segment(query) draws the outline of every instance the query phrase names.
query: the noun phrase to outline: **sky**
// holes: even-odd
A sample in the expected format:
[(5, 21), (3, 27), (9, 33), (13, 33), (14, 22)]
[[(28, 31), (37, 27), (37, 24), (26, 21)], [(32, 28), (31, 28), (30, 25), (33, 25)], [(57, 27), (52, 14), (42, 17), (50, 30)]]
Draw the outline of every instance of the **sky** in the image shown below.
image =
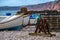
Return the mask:
[(0, 6), (21, 6), (30, 5), (39, 4), (47, 2), (53, 1), (55, 0), (0, 0)]

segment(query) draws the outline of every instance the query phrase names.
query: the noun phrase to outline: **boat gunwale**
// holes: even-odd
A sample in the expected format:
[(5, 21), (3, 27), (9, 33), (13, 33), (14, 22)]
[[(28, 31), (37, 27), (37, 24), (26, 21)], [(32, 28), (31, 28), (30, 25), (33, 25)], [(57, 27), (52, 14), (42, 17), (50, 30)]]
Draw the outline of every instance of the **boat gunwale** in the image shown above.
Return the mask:
[(17, 15), (20, 16), (12, 20), (0, 23), (1, 24), (7, 23), (15, 20), (23, 16), (21, 15), (22, 16)]

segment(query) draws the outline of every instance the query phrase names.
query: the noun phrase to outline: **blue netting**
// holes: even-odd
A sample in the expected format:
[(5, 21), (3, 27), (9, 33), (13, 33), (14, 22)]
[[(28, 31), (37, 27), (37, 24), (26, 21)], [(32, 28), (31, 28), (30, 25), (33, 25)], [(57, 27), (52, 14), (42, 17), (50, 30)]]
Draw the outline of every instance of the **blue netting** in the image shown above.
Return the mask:
[(30, 19), (33, 19), (38, 18), (39, 15), (37, 14), (31, 14), (30, 17)]

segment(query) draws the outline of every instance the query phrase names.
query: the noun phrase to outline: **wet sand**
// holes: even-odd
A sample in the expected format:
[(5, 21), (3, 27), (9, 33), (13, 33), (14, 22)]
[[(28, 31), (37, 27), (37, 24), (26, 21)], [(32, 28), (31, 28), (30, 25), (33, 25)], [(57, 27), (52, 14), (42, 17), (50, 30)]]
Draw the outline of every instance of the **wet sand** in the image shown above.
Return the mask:
[(35, 31), (35, 26), (28, 26), (24, 28), (20, 31), (0, 31), (0, 40), (60, 40), (60, 32), (51, 32), (57, 35), (54, 37), (55, 36), (51, 37), (38, 36), (32, 36), (27, 34), (31, 33)]

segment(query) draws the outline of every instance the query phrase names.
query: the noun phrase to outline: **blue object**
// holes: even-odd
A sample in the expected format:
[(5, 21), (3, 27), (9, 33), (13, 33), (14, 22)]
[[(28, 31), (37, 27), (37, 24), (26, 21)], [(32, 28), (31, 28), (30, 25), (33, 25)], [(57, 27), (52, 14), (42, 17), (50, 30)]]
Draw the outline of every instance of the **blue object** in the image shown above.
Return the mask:
[(6, 13), (6, 16), (11, 16), (11, 13)]
[(36, 14), (32, 14), (31, 16), (30, 14), (30, 19), (40, 18), (40, 15)]

